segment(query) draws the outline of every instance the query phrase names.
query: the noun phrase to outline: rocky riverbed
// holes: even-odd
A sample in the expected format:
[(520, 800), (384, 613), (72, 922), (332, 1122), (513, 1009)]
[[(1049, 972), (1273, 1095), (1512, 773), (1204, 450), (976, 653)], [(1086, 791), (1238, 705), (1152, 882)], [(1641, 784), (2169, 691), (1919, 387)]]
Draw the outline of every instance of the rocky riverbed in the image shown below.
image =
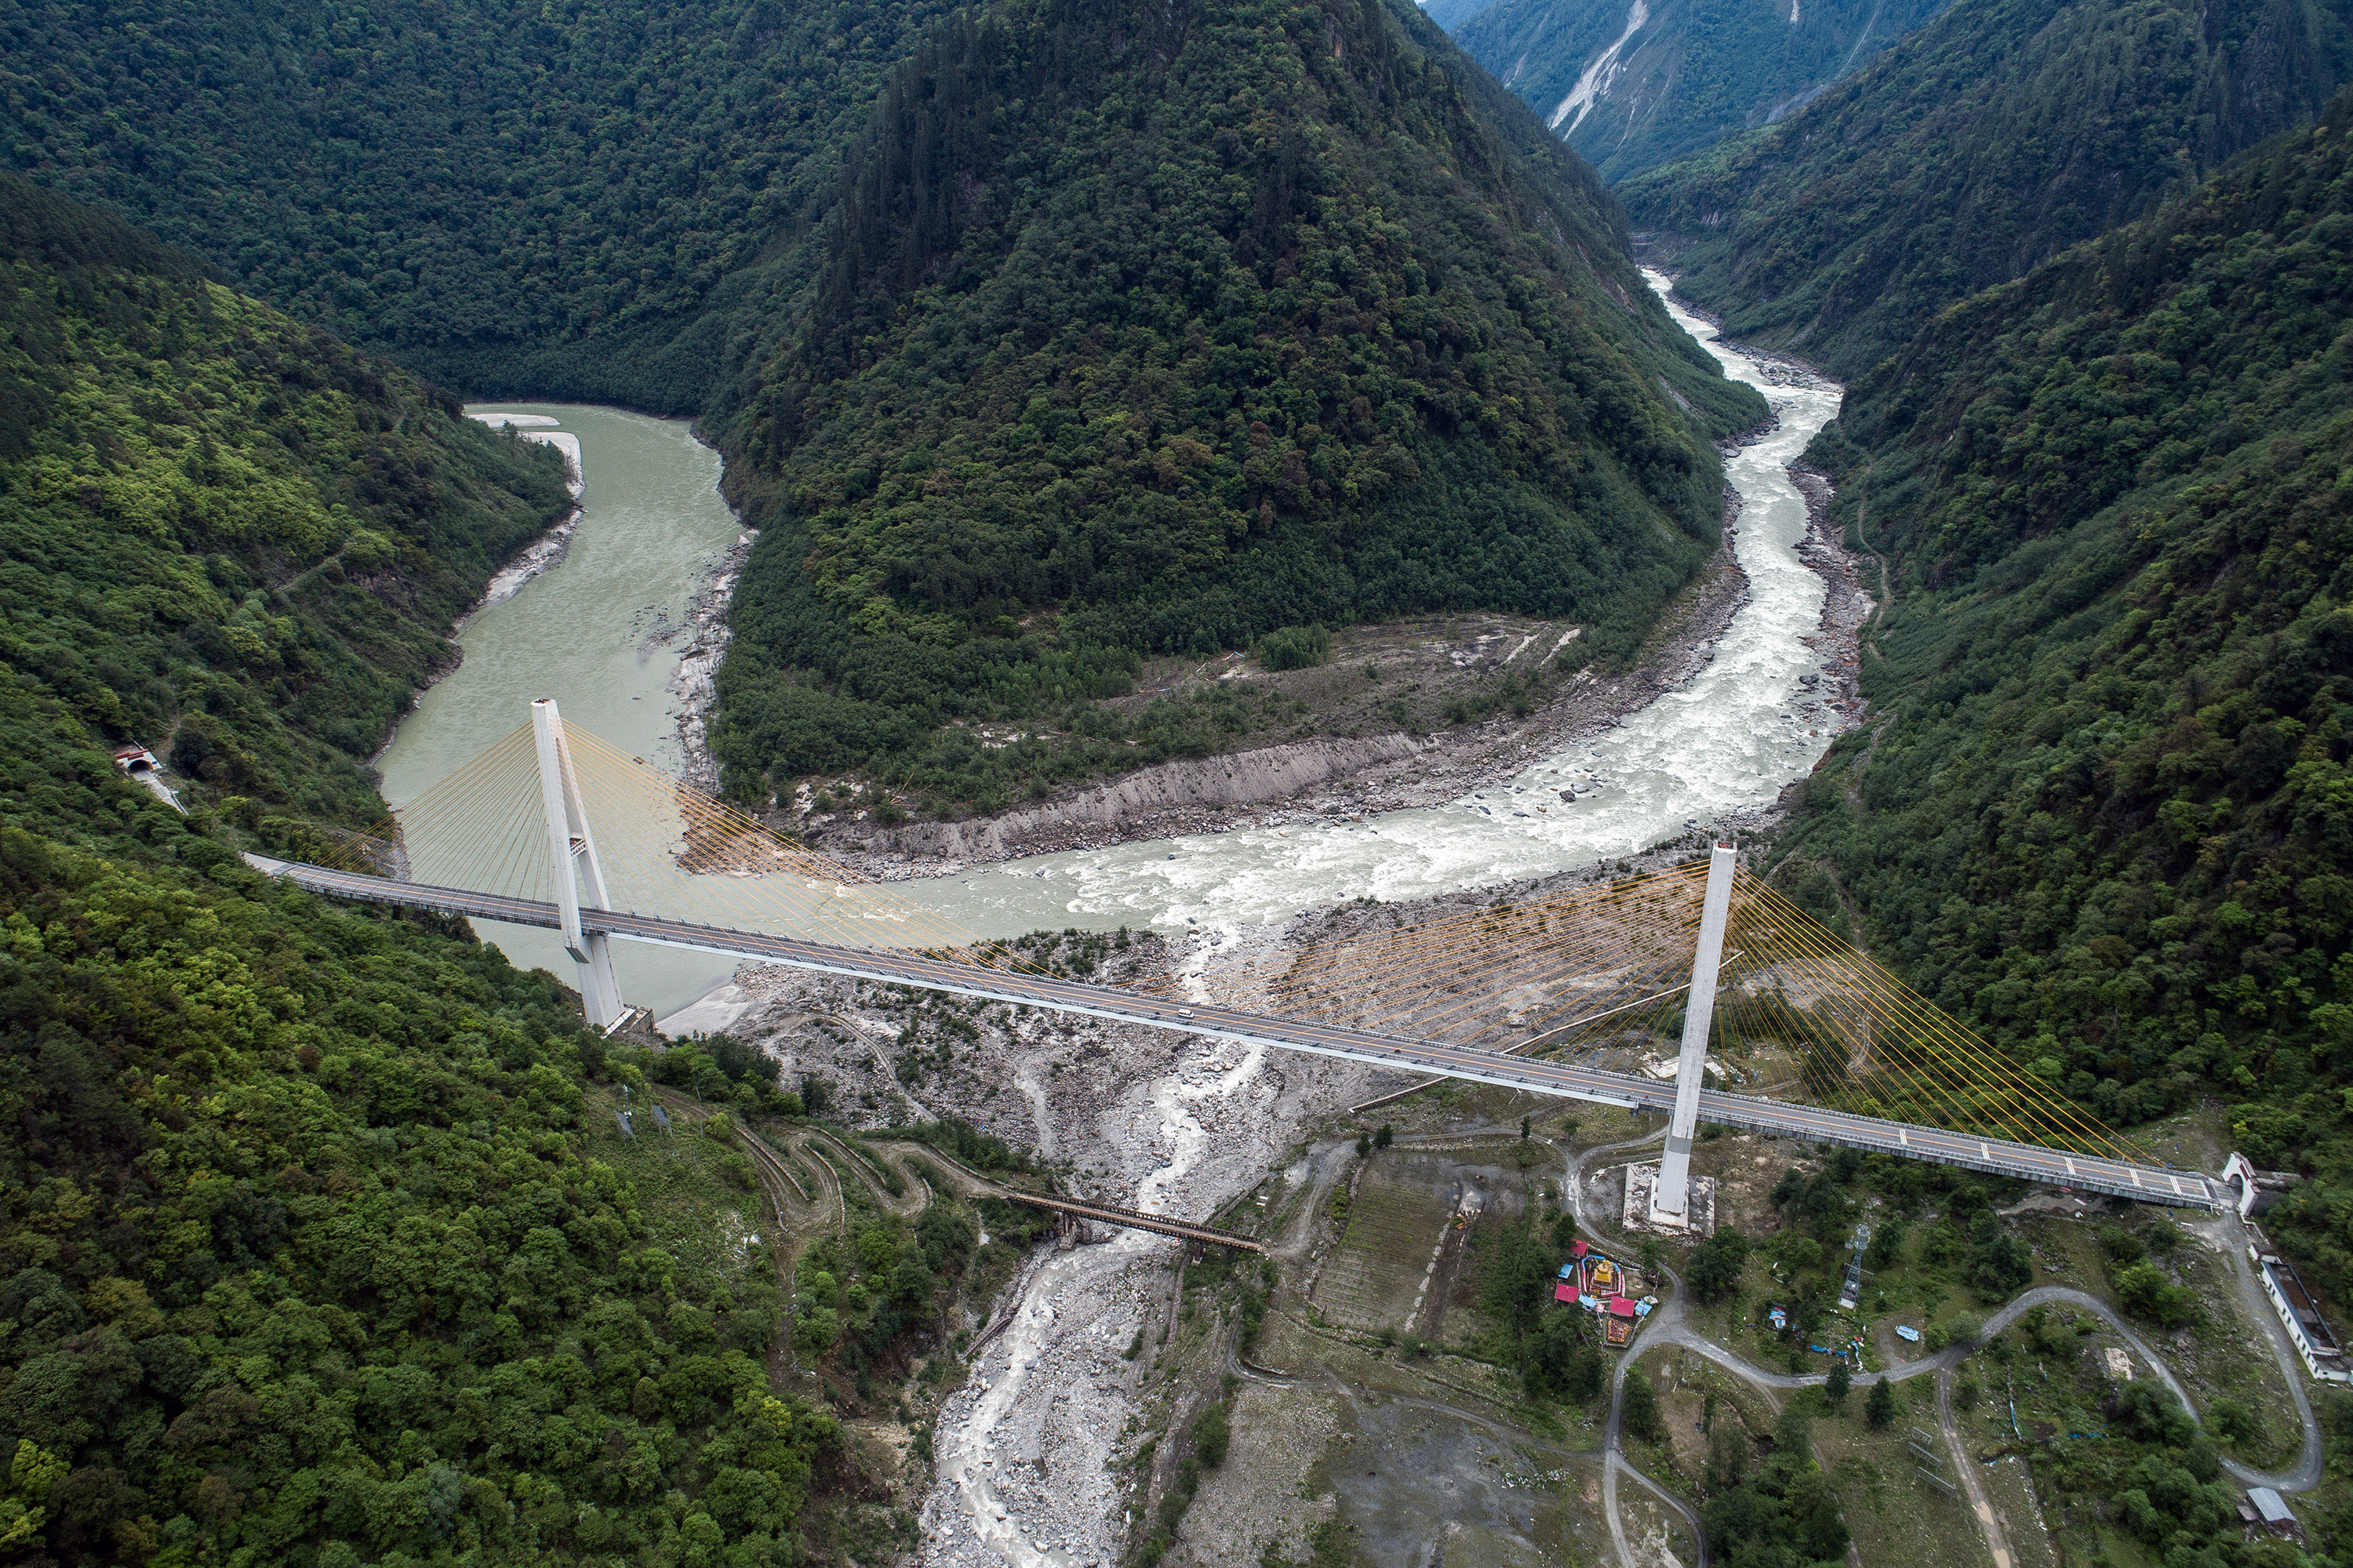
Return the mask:
[[(1567, 681), (1538, 711), (1424, 738), (1398, 734), (1334, 737), (1166, 767), (978, 823), (923, 824), (886, 838), (866, 824), (840, 823), (832, 842), (886, 876), (937, 874), (1019, 850), (1344, 818), (1481, 795), (1586, 735), (1608, 739), (1630, 718), (1697, 684), (1779, 701), (1774, 710), (1736, 715), (1751, 732), (1769, 723), (1811, 757), (1862, 715), (1857, 635), (1873, 608), (1834, 533), (1820, 475), (1772, 469), (1785, 508), (1792, 479), (1805, 504), (1802, 528), (1777, 535), (1803, 567), (1773, 565), (1775, 593), (1789, 597), (1809, 575), (1821, 584), (1818, 601), (1783, 597), (1769, 635), (1733, 629), (1755, 586), (1728, 549), (1632, 675)], [(693, 1017), (760, 1040), (796, 1072), (818, 1074), (866, 1118), (955, 1115), (1061, 1161), (1072, 1188), (1133, 1205), (1203, 1218), (1291, 1160), (1309, 1130), (1341, 1109), (1411, 1083), (1406, 1075), (1172, 1036), (1149, 1029), (963, 1004), (979, 1022), (978, 1038), (902, 1076), (905, 1004), (806, 977), (747, 970)], [(1174, 1307), (1176, 1244), (1132, 1235), (1109, 1244), (1041, 1254), (1004, 1295), (1005, 1321), (940, 1414), (934, 1486), (923, 1510), (923, 1562), (1063, 1565), (1119, 1561), (1132, 1546), (1134, 1493), (1109, 1465), (1147, 1404), (1137, 1363), (1122, 1355), (1139, 1330), (1167, 1322)], [(1124, 963), (1190, 978), (1194, 995), (1251, 1007), (1257, 975), (1282, 972), (1304, 943), (1345, 943), (1366, 921), (1389, 918), (1395, 906), (1340, 905), (1282, 919), (1207, 918), (1177, 934), (1131, 937)], [(1528, 878), (1496, 874), (1430, 901), (1421, 918), (1599, 875), (1591, 858), (1574, 870)], [(1745, 372), (1764, 387), (1793, 388), (1810, 425), (1827, 417), (1829, 387), (1799, 365), (1752, 361)], [(1677, 858), (1694, 841), (1669, 822), (1651, 832), (1652, 853), (1609, 855), (1612, 870)], [(1777, 813), (1766, 803), (1725, 803), (1709, 825), (1761, 828)], [(1811, 602), (1803, 657), (1790, 660), (1788, 605)], [(1691, 718), (1671, 714), (1647, 747), (1688, 747)], [(1767, 431), (1787, 464), (1810, 431)], [(1532, 628), (1509, 643), (1490, 629), (1495, 657), (1533, 641)], [(1503, 795), (1481, 820), (1526, 814)], [(1535, 779), (1524, 777), (1505, 791), (1536, 800)], [(1743, 687), (1712, 664), (1730, 657)], [(1782, 753), (1756, 748), (1752, 768)]]

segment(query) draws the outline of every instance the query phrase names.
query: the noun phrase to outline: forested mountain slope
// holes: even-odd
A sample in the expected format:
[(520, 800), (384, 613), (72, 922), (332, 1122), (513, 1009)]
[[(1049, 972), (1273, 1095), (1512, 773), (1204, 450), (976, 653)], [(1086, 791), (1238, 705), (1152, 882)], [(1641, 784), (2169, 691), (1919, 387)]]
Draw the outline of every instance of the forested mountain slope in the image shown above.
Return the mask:
[(1461, 17), (1430, 8), (1469, 53), (1524, 101), (1612, 183), (1706, 146), (1729, 133), (1767, 125), (1802, 107), (1937, 11), (1943, 0), (1742, 0), (1733, 5), (1704, 5), (1696, 0), (1498, 0)]
[(1791, 119), (1623, 183), (1619, 191), (1638, 228), (1668, 231), (1678, 242), (1679, 288), (1724, 314), (1731, 336), (1793, 348), (1848, 378), (1871, 369), (1953, 301), (2017, 277), (2071, 246), (2147, 213), (2167, 190), (2287, 127), (2309, 121), (2353, 70), (2353, 5), (2345, 0), (2262, 0), (2213, 5), (2184, 0), (1959, 0), (1876, 62)]
[(1915, 984), (2110, 1121), (2126, 1126), (2215, 1094), (2226, 1098), (2237, 1144), (2259, 1163), (2313, 1171), (2284, 1216), (2333, 1290), (2353, 1289), (2353, 1135), (2345, 1096), (2353, 1070), (2353, 93), (2310, 130), (2292, 132), (2151, 216), (1951, 310), (1851, 392), (1848, 415), (1819, 441), (1855, 539), (1894, 561), (1896, 591), (1863, 666), (1877, 718), (1833, 749), (1780, 848), (1787, 879)]
[(797, 281), (795, 247), (891, 67), (946, 5), (940, 0), (880, 6), (859, 0), (737, 0), (611, 7), (503, 0), (461, 7), (295, 0), (281, 5), (218, 7), (175, 0), (0, 5), (0, 162), (85, 200), (100, 200), (212, 260), (233, 284), (469, 394), (607, 400), (697, 414)]
[[(28, 694), (55, 694), (97, 738), (153, 745), (185, 771), (263, 810), (371, 821), (376, 799), (361, 766), (449, 647), (446, 632), (508, 556), (571, 510), (561, 458), (466, 420), (448, 395), (206, 279), (201, 261), (11, 175), (0, 175), (0, 640), (12, 710)], [(0, 776), (31, 766), (40, 745), (12, 726), (0, 756)]]
[[(519, 973), (456, 923), (328, 906), (248, 871), (235, 846), (302, 830), (271, 807), (372, 820), (382, 808), (357, 766), (498, 559), (570, 506), (553, 453), (492, 436), (405, 375), (206, 280), (201, 262), (7, 175), (0, 180), (0, 1552), (16, 1564), (572, 1561), (604, 1552), (649, 1562), (800, 1560), (806, 1505), (826, 1473), (832, 1422), (770, 1394), (765, 1359), (783, 1318), (774, 1266), (758, 1245), (681, 1257), (649, 1220), (664, 1193), (633, 1183), (591, 1150), (598, 1097), (634, 1077), (548, 975)], [(198, 779), (185, 817), (122, 776), (110, 752), (122, 739), (162, 741)], [(721, 1141), (672, 1154), (756, 1214), (750, 1166)]]
[[(53, 703), (20, 713), (46, 733), (43, 830), (103, 849), (105, 858), (0, 823), (0, 1437), (13, 1461), (0, 1491), (0, 1540), (16, 1563), (81, 1563), (570, 1560), (608, 1552), (659, 1562), (706, 1561), (723, 1538), (749, 1562), (796, 1561), (795, 1530), (834, 1430), (830, 1419), (770, 1395), (765, 1359), (783, 1316), (765, 1252), (737, 1247), (730, 1267), (682, 1266), (649, 1233), (641, 1207), (651, 1197), (589, 1152), (587, 1097), (635, 1070), (607, 1064), (566, 992), (450, 929), (328, 906), (277, 889), (125, 780)], [(721, 1150), (742, 1171), (737, 1203), (756, 1211), (748, 1164)]]
[[(1155, 759), (1082, 700), (1123, 691), (1141, 652), (1219, 650), (1292, 623), (1362, 621), (1417, 609), (1485, 605), (1585, 622), (1597, 654), (1622, 659), (1717, 542), (1721, 470), (1706, 439), (1753, 423), (1763, 408), (1674, 329), (1625, 257), (1615, 207), (1587, 169), (1414, 12), (1370, 0), (1195, 0), (1145, 16), (1104, 0), (1023, 0), (943, 25), (895, 77), (849, 166), (811, 307), (728, 431), (731, 492), (765, 531), (741, 585), (713, 741), (736, 789), (862, 763), (950, 802), (1000, 802), (1010, 783)], [(1060, 733), (1028, 748), (986, 748), (964, 724), (1005, 717)]]

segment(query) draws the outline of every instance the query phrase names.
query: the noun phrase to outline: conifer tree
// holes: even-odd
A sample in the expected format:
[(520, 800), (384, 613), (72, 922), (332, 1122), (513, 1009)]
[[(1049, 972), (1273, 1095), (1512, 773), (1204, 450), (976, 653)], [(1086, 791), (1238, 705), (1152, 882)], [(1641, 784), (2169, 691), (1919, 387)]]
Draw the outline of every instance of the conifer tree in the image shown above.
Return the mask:
[(1639, 1368), (1629, 1371), (1624, 1383), (1621, 1414), (1623, 1430), (1630, 1436), (1654, 1441), (1662, 1435), (1660, 1412), (1655, 1390), (1642, 1372)]

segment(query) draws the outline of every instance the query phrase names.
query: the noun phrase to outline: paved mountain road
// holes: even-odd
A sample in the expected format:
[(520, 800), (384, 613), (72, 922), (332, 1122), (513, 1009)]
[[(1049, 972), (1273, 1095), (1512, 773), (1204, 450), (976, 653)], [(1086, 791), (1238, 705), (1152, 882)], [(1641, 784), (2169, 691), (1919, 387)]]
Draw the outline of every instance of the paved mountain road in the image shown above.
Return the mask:
[[(1672, 1108), (1676, 1087), (1666, 1081), (1434, 1040), (1396, 1036), (1313, 1018), (1282, 1018), (1202, 1002), (1185, 1008), (1172, 999), (897, 948), (849, 947), (632, 913), (583, 908), (582, 928), (617, 938), (1108, 1019), (1176, 1032), (1480, 1082), (1555, 1097), (1571, 1097), (1663, 1113)], [(2213, 1209), (2223, 1202), (2213, 1183), (2193, 1172), (1841, 1111), (1820, 1106), (1702, 1089), (1699, 1108), (1702, 1120), (2161, 1204)], [(317, 894), (552, 928), (561, 923), (553, 903), (403, 882), (248, 854), (253, 868)]]

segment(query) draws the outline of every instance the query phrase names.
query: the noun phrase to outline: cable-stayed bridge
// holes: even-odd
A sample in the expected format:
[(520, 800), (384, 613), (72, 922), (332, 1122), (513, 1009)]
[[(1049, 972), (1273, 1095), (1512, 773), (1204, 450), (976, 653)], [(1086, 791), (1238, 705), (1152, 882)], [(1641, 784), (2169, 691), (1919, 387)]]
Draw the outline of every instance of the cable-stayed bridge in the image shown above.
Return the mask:
[[(2214, 1208), (2224, 1197), (2209, 1179), (2155, 1161), (1736, 866), (1728, 845), (1694, 865), (1418, 921), (1390, 906), (1324, 924), (1278, 969), (1245, 963), (1115, 980), (1056, 943), (985, 938), (952, 927), (899, 885), (871, 882), (571, 726), (541, 703), (533, 720), (321, 866), (251, 857), (258, 867), (318, 894), (555, 929), (565, 934), (591, 1021), (607, 1025), (624, 1012), (608, 956), (611, 939), (658, 944), (1669, 1114), (1671, 1123), (1653, 1217), (1681, 1215), (1693, 1136), (1702, 1120), (2164, 1204)], [(1705, 1087), (1709, 1073), (1764, 1081), (1767, 1094)]]

